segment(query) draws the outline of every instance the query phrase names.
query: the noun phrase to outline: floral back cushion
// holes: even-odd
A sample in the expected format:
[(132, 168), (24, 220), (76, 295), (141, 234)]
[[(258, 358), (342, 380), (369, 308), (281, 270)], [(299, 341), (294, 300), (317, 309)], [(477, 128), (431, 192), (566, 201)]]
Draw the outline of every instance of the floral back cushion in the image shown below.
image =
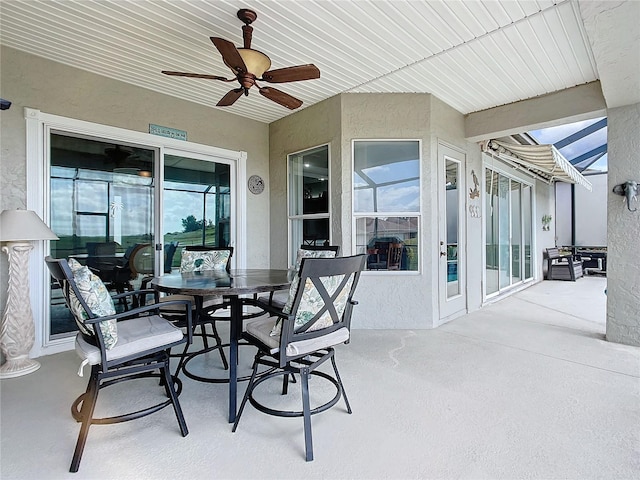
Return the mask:
[[(287, 300), (283, 308), (284, 313), (289, 314), (291, 310), (300, 281), (299, 272), (302, 260), (305, 258), (335, 258), (336, 254), (335, 250), (312, 250), (298, 249), (295, 267), (295, 274), (291, 283)], [(274, 326), (270, 335), (273, 336), (279, 336), (281, 325), (279, 319)]]
[(180, 269), (180, 273), (216, 270), (226, 270), (230, 255), (230, 250), (193, 251), (183, 249)]
[[(323, 308), (326, 305), (320, 293), (311, 279), (307, 278), (305, 282), (303, 293), (295, 318), (294, 327), (294, 331), (298, 331), (314, 318)], [(348, 301), (348, 297), (353, 281), (355, 275), (353, 273), (339, 293), (337, 291), (345, 275), (337, 275), (319, 278), (323, 285), (329, 295), (334, 298), (333, 303), (339, 319), (341, 319)], [(334, 323), (329, 311), (325, 311), (320, 317), (307, 331), (313, 331), (329, 327)]]
[(295, 274), (290, 287), (288, 299), (283, 308), (283, 313), (290, 313), (300, 280), (299, 276), (299, 272), (302, 260), (305, 258), (335, 258), (336, 252), (332, 250), (310, 250), (298, 249), (295, 267)]
[[(101, 279), (96, 275), (87, 267), (82, 265), (71, 257), (68, 262), (77, 287), (83, 299), (93, 314), (98, 317), (113, 315), (116, 313), (113, 301), (107, 289)], [(89, 316), (78, 300), (74, 292), (71, 288), (69, 291), (69, 306), (74, 316), (79, 330), (85, 334), (91, 336), (95, 335), (93, 328), (85, 323)], [(117, 320), (106, 320), (98, 324), (104, 339), (105, 346), (108, 350), (114, 347), (118, 338), (117, 331)]]

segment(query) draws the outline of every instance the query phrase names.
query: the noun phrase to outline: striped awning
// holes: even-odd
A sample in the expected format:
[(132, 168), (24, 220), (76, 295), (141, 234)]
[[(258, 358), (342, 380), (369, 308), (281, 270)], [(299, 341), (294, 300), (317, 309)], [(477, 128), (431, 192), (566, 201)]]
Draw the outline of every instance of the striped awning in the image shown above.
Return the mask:
[(508, 143), (496, 140), (491, 140), (485, 144), (484, 151), (499, 158), (516, 164), (532, 173), (536, 176), (550, 183), (558, 181), (581, 185), (591, 191), (592, 187), (590, 182), (552, 145), (523, 145)]

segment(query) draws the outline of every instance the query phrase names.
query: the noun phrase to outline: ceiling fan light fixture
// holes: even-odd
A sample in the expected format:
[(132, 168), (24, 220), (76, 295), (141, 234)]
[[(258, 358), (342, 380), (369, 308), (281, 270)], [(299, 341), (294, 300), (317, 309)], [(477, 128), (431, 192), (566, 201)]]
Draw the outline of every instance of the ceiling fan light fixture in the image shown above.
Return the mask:
[[(270, 58), (266, 55), (254, 49), (238, 48), (238, 51), (247, 68), (247, 71), (257, 78), (261, 78), (264, 72), (269, 70), (271, 63)], [(235, 73), (232, 67), (232, 71)]]

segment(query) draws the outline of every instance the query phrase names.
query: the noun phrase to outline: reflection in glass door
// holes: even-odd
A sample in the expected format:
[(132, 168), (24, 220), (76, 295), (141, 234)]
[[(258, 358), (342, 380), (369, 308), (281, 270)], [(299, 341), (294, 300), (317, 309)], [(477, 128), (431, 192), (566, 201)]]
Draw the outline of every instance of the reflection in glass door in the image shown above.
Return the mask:
[(219, 246), (228, 246), (232, 245), (231, 228), (231, 165), (227, 164), (175, 155), (164, 155), (163, 222), (164, 273), (169, 273), (180, 265), (182, 247), (196, 245)]
[[(114, 293), (138, 286), (144, 272), (134, 269), (134, 252), (142, 254), (142, 247), (154, 245), (154, 185), (153, 176), (154, 150), (59, 134), (50, 134), (50, 199), (51, 227), (60, 239), (50, 243), (51, 255), (57, 258), (73, 258), (90, 269), (103, 280), (108, 289)], [(50, 314), (50, 338), (65, 336), (76, 330), (75, 323), (58, 290), (52, 287)], [(137, 259), (139, 265), (148, 264), (141, 257)], [(153, 273), (152, 262), (148, 274)]]
[(485, 275), (486, 295), (491, 295), (533, 277), (531, 255), (532, 233), (532, 187), (487, 168), (485, 179)]

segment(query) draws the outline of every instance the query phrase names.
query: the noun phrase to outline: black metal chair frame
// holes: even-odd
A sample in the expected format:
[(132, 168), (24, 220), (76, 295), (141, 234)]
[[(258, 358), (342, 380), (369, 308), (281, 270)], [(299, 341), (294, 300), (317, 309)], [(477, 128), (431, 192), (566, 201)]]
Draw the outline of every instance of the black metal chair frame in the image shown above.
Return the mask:
[[(352, 307), (358, 303), (352, 299), (366, 261), (366, 255), (357, 255), (350, 257), (328, 258), (306, 258), (302, 260), (300, 271), (300, 282), (290, 314), (273, 312), (281, 318), (282, 325), (278, 351), (271, 354), (271, 348), (249, 333), (243, 333), (243, 338), (258, 347), (258, 352), (255, 357), (251, 376), (232, 429), (235, 432), (248, 400), (257, 410), (270, 415), (288, 417), (304, 417), (305, 452), (306, 461), (313, 461), (313, 451), (311, 425), (311, 415), (323, 412), (336, 405), (340, 398), (344, 398), (348, 414), (352, 412), (335, 360), (335, 351), (332, 346), (303, 354), (291, 356), (287, 354), (287, 346), (295, 342), (314, 339), (335, 332), (344, 327), (350, 329)], [(265, 381), (278, 376), (283, 376), (282, 395), (287, 394), (289, 377), (299, 373), (301, 378), (302, 410), (296, 411), (277, 410), (261, 404), (253, 395), (256, 387)], [(324, 300), (324, 307), (299, 331), (294, 331), (295, 319), (307, 280), (311, 280)], [(313, 409), (310, 408), (309, 387), (309, 378), (312, 374), (333, 383), (337, 392), (331, 400)], [(346, 306), (340, 318), (333, 304), (335, 300), (353, 274), (353, 279)], [(333, 295), (328, 294), (320, 278), (335, 275), (344, 275), (342, 282)], [(325, 312), (329, 312), (333, 321), (332, 326), (311, 332), (309, 329)], [(329, 359), (336, 377), (316, 370)], [(260, 366), (264, 366), (268, 369), (262, 372), (258, 371)]]
[[(169, 357), (170, 349), (183, 343), (190, 344), (192, 339), (190, 327), (182, 340), (112, 360), (107, 360), (107, 351), (99, 323), (108, 320), (123, 322), (133, 318), (158, 313), (158, 303), (131, 309), (126, 308), (122, 313), (98, 318), (87, 305), (76, 285), (72, 272), (66, 260), (46, 257), (45, 261), (52, 276), (61, 287), (68, 307), (69, 291), (73, 290), (78, 301), (89, 317), (84, 323), (93, 328), (95, 337), (90, 338), (79, 332), (86, 341), (100, 348), (101, 361), (92, 366), (87, 388), (72, 404), (71, 413), (75, 420), (82, 423), (70, 468), (70, 473), (78, 471), (90, 426), (94, 424), (110, 424), (130, 421), (156, 412), (172, 404), (183, 437), (189, 433), (178, 398), (182, 388), (181, 380), (170, 374)], [(125, 381), (149, 377), (159, 378), (167, 396), (167, 400), (139, 410), (111, 417), (93, 418), (98, 395), (100, 389)], [(116, 295), (111, 298), (117, 299), (132, 296), (154, 295), (157, 301), (158, 294), (152, 290), (139, 290)], [(191, 314), (190, 301), (179, 300), (171, 303), (185, 306), (187, 323), (191, 326)]]

